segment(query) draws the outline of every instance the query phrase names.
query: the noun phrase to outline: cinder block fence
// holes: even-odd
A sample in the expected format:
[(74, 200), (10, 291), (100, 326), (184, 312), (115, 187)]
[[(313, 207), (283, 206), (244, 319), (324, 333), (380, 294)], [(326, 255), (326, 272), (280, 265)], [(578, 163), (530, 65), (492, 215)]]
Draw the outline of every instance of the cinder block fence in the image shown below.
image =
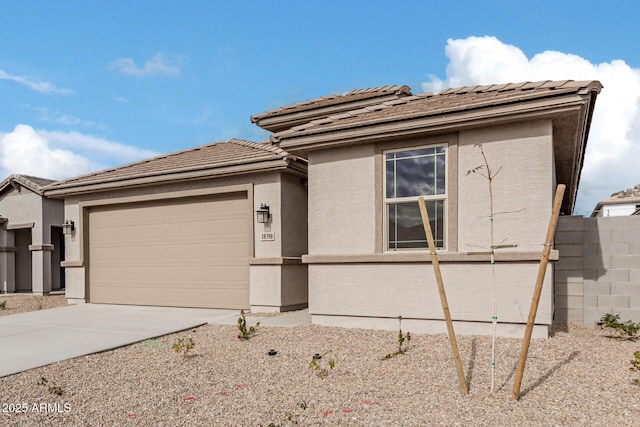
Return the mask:
[(555, 320), (566, 321), (593, 328), (605, 313), (619, 314), (622, 321), (631, 320), (640, 323), (640, 216), (619, 216), (590, 218), (576, 217), (560, 217), (556, 234), (555, 247), (560, 252), (560, 259), (555, 264)]

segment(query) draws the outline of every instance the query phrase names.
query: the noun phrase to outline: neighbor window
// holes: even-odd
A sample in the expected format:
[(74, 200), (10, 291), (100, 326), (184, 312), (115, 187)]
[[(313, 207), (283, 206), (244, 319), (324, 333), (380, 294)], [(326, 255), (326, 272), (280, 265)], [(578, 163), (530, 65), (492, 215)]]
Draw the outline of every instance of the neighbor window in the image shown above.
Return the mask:
[(440, 249), (445, 249), (445, 234), (446, 226), (445, 222), (447, 193), (446, 172), (446, 146), (438, 146), (388, 151), (384, 153), (385, 169), (385, 186), (384, 190), (386, 246), (388, 251), (393, 251), (407, 249), (422, 249), (428, 247), (427, 241), (417, 200), (419, 196), (424, 196), (429, 216), (436, 247)]

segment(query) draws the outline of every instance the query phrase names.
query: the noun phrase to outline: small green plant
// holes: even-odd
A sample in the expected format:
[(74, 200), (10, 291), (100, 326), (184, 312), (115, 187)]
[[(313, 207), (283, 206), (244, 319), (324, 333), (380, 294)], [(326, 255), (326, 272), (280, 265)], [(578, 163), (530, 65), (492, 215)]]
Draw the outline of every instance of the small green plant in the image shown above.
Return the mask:
[(604, 326), (618, 334), (621, 338), (632, 339), (638, 338), (636, 336), (640, 330), (640, 323), (635, 323), (629, 320), (624, 323), (620, 322), (620, 315), (614, 315), (609, 313), (602, 316), (601, 321)]
[(315, 371), (317, 376), (322, 379), (326, 378), (329, 374), (329, 370), (333, 370), (338, 362), (337, 357), (332, 356), (326, 360), (326, 365), (323, 360), (324, 356), (331, 354), (332, 353), (331, 349), (321, 354), (315, 354), (312, 359), (308, 366), (310, 370)]
[[(401, 328), (402, 316), (398, 316), (399, 326), (399, 330), (397, 338), (398, 347), (396, 351), (388, 354), (384, 356), (383, 360), (389, 359), (396, 356), (396, 355), (403, 354), (407, 351), (408, 345), (411, 339), (410, 331), (404, 334)], [(402, 347), (404, 343), (404, 348)]]
[(146, 340), (143, 344), (144, 346), (153, 347), (161, 349), (167, 349), (167, 346), (164, 344), (158, 341), (149, 339), (150, 340)]
[[(295, 410), (292, 412), (288, 411), (284, 413), (283, 419), (285, 420), (283, 424), (271, 422), (266, 427), (282, 427), (285, 425), (299, 425), (299, 422), (297, 418), (300, 415), (294, 412), (300, 412)], [(304, 411), (309, 408), (309, 404), (304, 400), (296, 404), (296, 407)]]
[(190, 351), (194, 349), (196, 345), (192, 337), (187, 338), (177, 338), (175, 342), (171, 348), (178, 354), (182, 353), (186, 357)]
[(0, 304), (0, 310), (5, 310), (6, 308), (6, 301), (1, 301)]
[[(630, 371), (635, 372), (640, 372), (640, 351), (636, 351), (635, 353), (634, 351), (634, 358), (635, 359), (631, 361), (632, 368), (631, 366)], [(634, 381), (636, 384), (640, 386), (640, 378), (635, 378)]]
[(248, 340), (253, 337), (256, 332), (258, 327), (260, 326), (260, 322), (256, 323), (255, 327), (253, 326), (247, 328), (247, 325), (244, 310), (240, 310), (240, 316), (237, 322), (239, 334), (237, 336), (238, 339), (243, 340)]
[(52, 381), (47, 380), (45, 377), (41, 377), (37, 384), (41, 385), (46, 386), (49, 392), (58, 396), (62, 396), (64, 393), (61, 387), (56, 383)]

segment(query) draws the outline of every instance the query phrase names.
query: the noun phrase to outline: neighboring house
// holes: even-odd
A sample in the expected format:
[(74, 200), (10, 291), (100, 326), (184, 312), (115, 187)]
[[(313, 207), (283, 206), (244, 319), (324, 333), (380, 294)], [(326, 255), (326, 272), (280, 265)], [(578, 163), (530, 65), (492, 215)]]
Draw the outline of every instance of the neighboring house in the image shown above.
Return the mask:
[(598, 202), (591, 215), (591, 217), (625, 216), (632, 215), (639, 215), (640, 209), (640, 184), (633, 187), (635, 188), (620, 191), (611, 195), (610, 197)]
[[(430, 212), (451, 313), (458, 332), (465, 334), (490, 334), (494, 289), (496, 296), (500, 335), (521, 336), (526, 322), (557, 183), (567, 186), (561, 213), (572, 214), (591, 119), (600, 82), (548, 81), (530, 83), (491, 85), (449, 89), (437, 94), (407, 95), (404, 90), (391, 100), (343, 112), (340, 103), (352, 104), (351, 94), (314, 100), (256, 115), (251, 120), (270, 131), (277, 118), (279, 130), (271, 136), (272, 144), (309, 160), (309, 250), (302, 260), (309, 268), (309, 311), (315, 324), (372, 328), (397, 328), (397, 316), (403, 316), (403, 326), (415, 332), (445, 332), (443, 315), (416, 199), (424, 195)], [(494, 171), (501, 170), (493, 183), (496, 243), (518, 244), (516, 248), (497, 250), (494, 279), (488, 256), (468, 253), (488, 250), (490, 239), (488, 182), (478, 174), (466, 174), (484, 162), (477, 145), (481, 143)], [(553, 266), (547, 271), (533, 336), (546, 337), (553, 318)], [(303, 114), (307, 123), (297, 124)]]
[[(47, 198), (64, 199), (65, 221), (74, 221), (74, 230), (67, 238), (64, 266), (66, 270), (66, 297), (71, 304), (81, 302), (242, 309), (256, 311), (277, 311), (301, 308), (307, 306), (307, 273), (300, 257), (307, 252), (306, 195), (306, 161), (273, 146), (233, 139), (225, 143), (216, 143), (62, 181), (47, 187)], [(256, 223), (256, 212), (263, 204), (269, 207), (268, 223)]]
[(54, 182), (53, 180), (24, 175), (11, 175), (0, 183), (0, 293), (27, 292), (42, 295), (64, 287), (64, 274), (59, 264), (64, 258), (64, 241), (62, 237), (63, 207), (62, 201), (46, 199), (43, 195), (43, 187)]

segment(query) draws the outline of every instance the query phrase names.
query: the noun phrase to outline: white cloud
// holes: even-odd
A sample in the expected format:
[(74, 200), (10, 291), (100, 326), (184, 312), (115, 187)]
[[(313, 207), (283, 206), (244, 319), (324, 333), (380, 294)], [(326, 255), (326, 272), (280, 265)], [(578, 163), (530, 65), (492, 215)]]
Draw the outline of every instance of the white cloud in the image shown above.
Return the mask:
[(65, 126), (80, 126), (99, 129), (106, 130), (107, 126), (103, 124), (84, 120), (72, 115), (65, 114), (58, 111), (53, 111), (47, 108), (41, 107), (34, 107), (33, 110), (37, 112), (39, 116), (38, 118), (44, 122), (52, 123)]
[(20, 76), (8, 74), (4, 70), (0, 70), (0, 80), (6, 80), (15, 82), (23, 85), (35, 91), (43, 93), (68, 94), (73, 93), (73, 91), (69, 89), (62, 89), (58, 88), (54, 85), (48, 82), (39, 81), (31, 77), (25, 76)]
[(598, 201), (617, 191), (640, 184), (640, 174), (637, 166), (640, 155), (640, 69), (634, 69), (620, 59), (596, 65), (579, 56), (555, 51), (545, 51), (529, 58), (517, 47), (506, 44), (494, 37), (487, 36), (453, 40), (448, 40), (445, 53), (449, 60), (444, 81), (433, 75), (422, 86), (425, 91), (438, 91), (446, 87), (456, 87), (468, 85), (546, 80), (598, 80), (605, 86), (597, 101), (589, 138), (576, 208), (577, 214), (588, 214)]
[(11, 174), (24, 174), (53, 179), (61, 179), (89, 172), (91, 168), (89, 160), (68, 150), (56, 149), (52, 148), (47, 140), (36, 132), (29, 126), (20, 124), (11, 132), (3, 135), (0, 139), (0, 169), (3, 173), (3, 178)]
[(13, 131), (6, 133), (0, 133), (0, 180), (11, 174), (24, 174), (53, 179), (63, 179), (83, 174), (108, 167), (116, 166), (157, 155), (154, 151), (141, 149), (74, 131), (69, 132), (34, 130), (31, 126), (20, 124)]
[(136, 65), (133, 59), (129, 58), (119, 58), (112, 62), (109, 68), (118, 70), (123, 74), (141, 77), (157, 74), (166, 75), (179, 75), (181, 71), (180, 66), (182, 61), (180, 57), (174, 57), (171, 61), (162, 54), (158, 53), (148, 60), (147, 60), (144, 66), (140, 67)]
[(126, 145), (89, 135), (82, 134), (76, 131), (67, 132), (38, 130), (38, 134), (46, 139), (55, 146), (66, 148), (83, 154), (92, 157), (100, 156), (102, 161), (109, 159), (111, 163), (119, 164), (133, 162), (144, 158), (153, 157), (159, 154), (157, 152)]

